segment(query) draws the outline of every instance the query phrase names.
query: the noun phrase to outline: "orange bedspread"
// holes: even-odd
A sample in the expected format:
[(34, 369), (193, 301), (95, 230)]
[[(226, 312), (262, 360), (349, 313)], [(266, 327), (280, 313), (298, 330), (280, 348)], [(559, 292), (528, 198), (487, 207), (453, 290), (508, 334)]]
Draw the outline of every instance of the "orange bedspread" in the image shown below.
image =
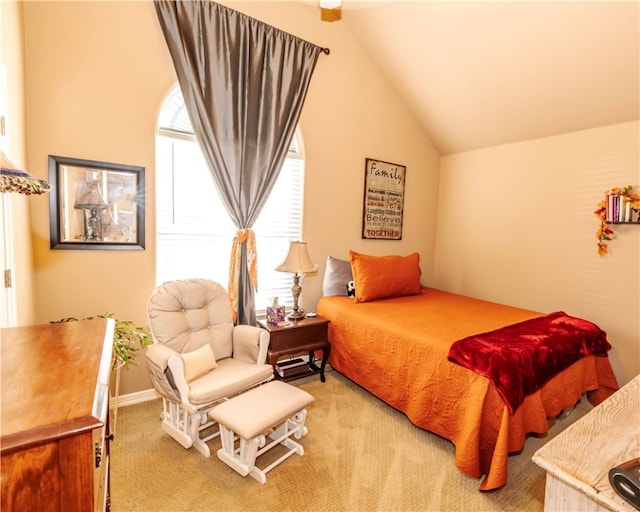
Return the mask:
[(546, 433), (549, 427), (547, 419), (574, 405), (584, 392), (589, 392), (589, 400), (596, 405), (618, 388), (608, 357), (589, 356), (580, 360), (554, 377), (538, 391), (528, 396), (514, 414), (510, 414), (501, 397), (486, 378), (447, 360), (450, 345), (460, 339), (542, 315), (537, 312), (502, 305), (424, 287), (420, 295), (355, 304), (352, 298), (341, 296), (320, 298), (317, 313), (329, 320), (330, 362), (332, 367), (406, 415), (416, 425), (452, 441), (455, 446), (455, 463), (463, 473), (476, 478), (484, 477), (479, 490), (497, 489), (507, 483), (508, 454), (523, 449), (526, 433)]

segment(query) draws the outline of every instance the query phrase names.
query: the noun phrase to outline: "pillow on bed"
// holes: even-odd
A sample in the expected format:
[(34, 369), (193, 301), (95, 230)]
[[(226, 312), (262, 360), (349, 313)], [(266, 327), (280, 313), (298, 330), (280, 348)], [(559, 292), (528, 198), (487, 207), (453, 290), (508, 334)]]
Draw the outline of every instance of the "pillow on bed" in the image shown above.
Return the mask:
[(372, 256), (360, 254), (354, 251), (349, 251), (350, 259), (355, 287), (355, 302), (363, 302), (394, 297), (419, 294), (421, 289), (420, 280), (419, 253), (413, 253), (407, 256)]
[(348, 283), (353, 280), (351, 265), (350, 261), (335, 258), (328, 256), (326, 263), (323, 281), (323, 296), (333, 296), (340, 295), (347, 296)]

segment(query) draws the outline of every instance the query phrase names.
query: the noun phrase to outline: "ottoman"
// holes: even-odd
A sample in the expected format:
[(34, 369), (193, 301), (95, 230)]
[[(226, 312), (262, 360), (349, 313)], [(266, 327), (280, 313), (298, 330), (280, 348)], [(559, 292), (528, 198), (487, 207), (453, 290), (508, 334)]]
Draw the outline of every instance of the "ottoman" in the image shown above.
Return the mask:
[[(243, 476), (249, 475), (261, 483), (266, 483), (266, 473), (295, 453), (303, 456), (304, 452), (302, 445), (291, 438), (299, 439), (308, 433), (305, 423), (307, 412), (305, 407), (315, 399), (310, 394), (296, 387), (280, 381), (271, 381), (232, 398), (209, 411), (209, 417), (219, 424), (221, 442), (222, 446), (217, 452), (217, 457)], [(268, 466), (262, 469), (256, 467), (256, 459), (278, 444), (289, 449), (286, 453)], [(267, 445), (267, 437), (271, 440)]]

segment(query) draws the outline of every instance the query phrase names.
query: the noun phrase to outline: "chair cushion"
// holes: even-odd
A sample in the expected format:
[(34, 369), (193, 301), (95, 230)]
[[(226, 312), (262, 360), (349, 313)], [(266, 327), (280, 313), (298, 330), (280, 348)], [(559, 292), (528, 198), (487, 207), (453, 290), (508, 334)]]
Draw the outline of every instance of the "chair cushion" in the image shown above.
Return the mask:
[(250, 439), (260, 434), (301, 410), (314, 400), (313, 396), (301, 389), (280, 381), (273, 381), (264, 385), (256, 387), (213, 408), (209, 413), (210, 418), (221, 423), (244, 439)]
[(213, 402), (222, 398), (236, 394), (262, 382), (273, 378), (273, 367), (268, 364), (247, 364), (231, 358), (226, 358), (217, 361), (217, 368), (191, 381), (189, 387), (189, 401), (192, 405), (197, 406)]
[(184, 371), (187, 382), (190, 382), (196, 378), (201, 376), (218, 366), (210, 344), (206, 344), (194, 351), (181, 354), (184, 365)]
[(231, 305), (227, 291), (219, 284), (209, 280), (193, 278), (164, 283), (155, 289), (150, 298), (147, 306), (149, 325), (154, 338), (158, 342), (168, 346), (178, 353), (191, 352), (206, 344), (211, 344), (216, 360), (231, 357), (233, 351), (232, 340), (233, 323)]

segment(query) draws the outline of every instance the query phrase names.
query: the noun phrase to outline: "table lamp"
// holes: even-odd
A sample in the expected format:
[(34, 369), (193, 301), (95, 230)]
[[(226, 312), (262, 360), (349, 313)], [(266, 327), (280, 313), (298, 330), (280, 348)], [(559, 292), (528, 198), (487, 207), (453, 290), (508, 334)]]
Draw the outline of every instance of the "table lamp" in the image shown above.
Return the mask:
[(83, 216), (84, 240), (89, 241), (103, 241), (103, 231), (101, 210), (109, 208), (101, 193), (98, 181), (93, 180), (83, 183), (74, 205), (74, 209), (83, 209)]
[(299, 311), (298, 303), (302, 288), (299, 282), (301, 277), (304, 273), (317, 271), (317, 264), (313, 264), (309, 255), (306, 242), (295, 241), (291, 241), (288, 253), (284, 261), (276, 267), (276, 271), (293, 273), (293, 284), (292, 288), (293, 304), (293, 310), (288, 316), (289, 319), (296, 320), (304, 317), (303, 313)]

